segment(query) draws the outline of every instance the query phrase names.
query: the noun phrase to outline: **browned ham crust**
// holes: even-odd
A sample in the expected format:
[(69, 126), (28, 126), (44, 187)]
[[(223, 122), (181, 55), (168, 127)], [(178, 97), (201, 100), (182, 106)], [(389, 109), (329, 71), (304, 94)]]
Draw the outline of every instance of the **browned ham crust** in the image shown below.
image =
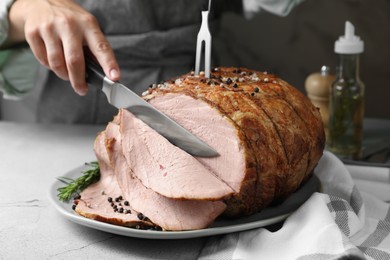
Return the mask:
[[(296, 190), (310, 175), (322, 155), (325, 143), (325, 137), (320, 113), (303, 94), (283, 80), (265, 72), (259, 72), (242, 68), (217, 68), (212, 71), (210, 79), (205, 79), (203, 75), (197, 76), (190, 73), (160, 84), (152, 86), (143, 96), (153, 104), (156, 104), (158, 99), (163, 95), (174, 93), (188, 96), (206, 102), (226, 117), (237, 130), (237, 135), (242, 144), (246, 163), (245, 171), (236, 173), (245, 175), (238, 194), (226, 200), (228, 207), (224, 215), (237, 216), (252, 214), (267, 206), (273, 201), (280, 200), (286, 197)], [(168, 115), (180, 122), (180, 115), (174, 115), (168, 111)]]

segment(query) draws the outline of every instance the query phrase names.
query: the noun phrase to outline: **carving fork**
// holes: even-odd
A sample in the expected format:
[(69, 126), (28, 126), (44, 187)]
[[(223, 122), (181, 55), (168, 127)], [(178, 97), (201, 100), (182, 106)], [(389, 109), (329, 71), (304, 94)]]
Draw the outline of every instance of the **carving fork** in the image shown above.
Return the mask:
[(197, 36), (196, 62), (195, 65), (195, 75), (199, 75), (200, 71), (201, 60), (202, 50), (202, 45), (204, 41), (204, 61), (205, 73), (205, 77), (208, 78), (210, 77), (210, 73), (211, 53), (211, 45), (212, 41), (208, 23), (208, 18), (211, 4), (211, 0), (209, 0), (208, 6), (208, 10), (204, 11), (202, 11), (202, 21), (200, 29)]

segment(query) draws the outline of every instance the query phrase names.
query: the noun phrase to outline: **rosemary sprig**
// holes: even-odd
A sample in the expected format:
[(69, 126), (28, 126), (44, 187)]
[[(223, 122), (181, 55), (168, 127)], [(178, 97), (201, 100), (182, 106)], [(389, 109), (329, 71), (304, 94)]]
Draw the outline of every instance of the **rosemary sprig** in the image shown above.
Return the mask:
[(94, 161), (95, 162), (85, 163), (85, 164), (91, 167), (91, 168), (81, 172), (84, 174), (76, 179), (73, 179), (65, 177), (58, 177), (57, 179), (62, 182), (66, 184), (66, 186), (57, 189), (58, 193), (57, 195), (60, 201), (65, 202), (69, 201), (73, 195), (78, 193), (85, 189), (89, 185), (96, 182), (100, 179), (100, 170), (98, 162)]

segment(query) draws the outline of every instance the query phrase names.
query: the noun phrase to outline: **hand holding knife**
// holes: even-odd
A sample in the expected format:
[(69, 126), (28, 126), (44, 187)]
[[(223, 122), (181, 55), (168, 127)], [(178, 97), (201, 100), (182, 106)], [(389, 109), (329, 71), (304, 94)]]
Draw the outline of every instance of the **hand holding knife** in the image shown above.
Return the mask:
[[(105, 93), (110, 104), (118, 108), (125, 108), (152, 128), (169, 140), (173, 144), (179, 147), (192, 155), (202, 157), (212, 157), (220, 155), (205, 143), (161, 112), (156, 109), (147, 102), (121, 83), (112, 81), (106, 77), (102, 69), (86, 50), (86, 63), (87, 83), (93, 86), (98, 87)], [(200, 70), (201, 54), (203, 41), (205, 44), (205, 76), (209, 78), (210, 76), (211, 48), (211, 36), (208, 25), (208, 16), (211, 4), (211, 0), (209, 0), (208, 10), (202, 12), (202, 23), (197, 40), (196, 65), (195, 74), (199, 74)]]

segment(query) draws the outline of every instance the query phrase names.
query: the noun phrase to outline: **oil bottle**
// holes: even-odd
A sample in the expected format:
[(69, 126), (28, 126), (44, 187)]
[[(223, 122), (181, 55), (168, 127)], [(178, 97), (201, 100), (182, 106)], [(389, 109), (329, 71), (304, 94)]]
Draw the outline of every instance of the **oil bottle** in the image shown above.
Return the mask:
[(355, 29), (351, 22), (347, 21), (345, 24), (345, 35), (340, 37), (335, 43), (335, 51), (338, 55), (339, 59), (336, 76), (336, 80), (332, 83), (329, 98), (329, 111), (330, 115), (329, 122), (329, 136), (327, 140), (327, 146), (329, 150), (341, 158), (352, 159), (358, 159), (361, 155), (363, 132), (364, 104), (364, 97), (365, 87), (359, 76), (359, 59), (360, 55), (364, 50), (364, 43), (359, 37), (355, 35)]

